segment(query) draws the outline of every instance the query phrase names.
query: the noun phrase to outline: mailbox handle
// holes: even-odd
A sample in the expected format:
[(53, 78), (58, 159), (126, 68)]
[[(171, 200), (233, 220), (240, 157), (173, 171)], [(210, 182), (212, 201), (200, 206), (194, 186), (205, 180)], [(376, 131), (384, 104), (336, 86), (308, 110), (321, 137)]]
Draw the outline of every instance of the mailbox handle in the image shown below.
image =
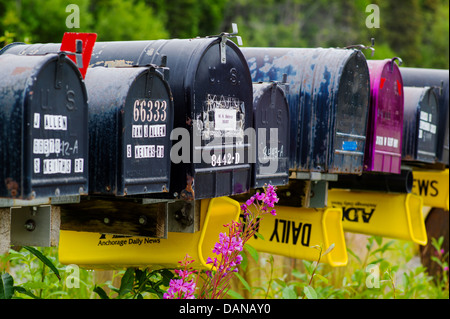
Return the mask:
[(351, 45), (344, 48), (346, 49), (350, 49), (355, 48), (360, 50), (365, 49), (370, 49), (371, 51), (371, 55), (373, 58), (375, 50), (374, 46), (375, 42), (375, 38), (371, 38), (371, 44), (370, 46), (366, 46), (362, 44), (355, 45)]
[(398, 62), (398, 64), (400, 67), (403, 63), (402, 59), (399, 57), (393, 57), (391, 60), (390, 72), (393, 72), (393, 68), (395, 60), (399, 61)]

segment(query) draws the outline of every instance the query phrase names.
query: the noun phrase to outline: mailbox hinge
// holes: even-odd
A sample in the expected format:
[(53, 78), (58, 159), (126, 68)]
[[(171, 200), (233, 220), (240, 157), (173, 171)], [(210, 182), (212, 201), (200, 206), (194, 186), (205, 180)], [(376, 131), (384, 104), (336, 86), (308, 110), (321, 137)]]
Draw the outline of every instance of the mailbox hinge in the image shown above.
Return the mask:
[(237, 36), (238, 30), (237, 24), (236, 23), (232, 23), (232, 27), (233, 31), (232, 33), (223, 32), (219, 35), (217, 36), (221, 38), (220, 47), (220, 59), (222, 64), (226, 64), (226, 47), (227, 39), (230, 38), (235, 37), (237, 40), (239, 46), (242, 46), (242, 38), (239, 36)]
[(145, 89), (145, 93), (146, 97), (151, 98), (152, 94), (151, 94), (153, 83), (153, 76), (156, 69), (155, 68), (153, 65), (151, 65), (148, 70), (147, 75)]
[(55, 84), (55, 88), (57, 89), (61, 89), (62, 87), (62, 75), (63, 71), (62, 70), (64, 63), (64, 62), (66, 55), (64, 52), (59, 52), (58, 55), (58, 57), (56, 65)]

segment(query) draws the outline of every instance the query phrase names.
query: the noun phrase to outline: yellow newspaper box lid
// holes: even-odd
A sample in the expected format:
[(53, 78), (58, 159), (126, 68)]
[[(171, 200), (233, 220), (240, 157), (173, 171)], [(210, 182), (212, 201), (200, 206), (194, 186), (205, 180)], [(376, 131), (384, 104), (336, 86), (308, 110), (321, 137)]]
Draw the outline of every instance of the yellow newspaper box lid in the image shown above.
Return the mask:
[(413, 184), (412, 193), (421, 196), (423, 200), (423, 205), (433, 207), (442, 208), (448, 211), (449, 209), (449, 169), (443, 170), (429, 170), (413, 169)]
[(332, 207), (338, 207), (342, 208), (343, 216), (343, 227), (345, 231), (408, 240), (423, 245), (427, 244), (427, 237), (424, 219), (422, 212), (422, 197), (412, 194), (399, 194), (376, 192), (367, 192), (332, 189), (328, 193), (328, 205)]
[(259, 232), (264, 239), (255, 237), (247, 242), (252, 246), (259, 251), (275, 254), (288, 257), (313, 261), (317, 261), (319, 256), (319, 250), (313, 248), (313, 246), (321, 246), (323, 254), (334, 243), (334, 247), (332, 251), (324, 256), (320, 261), (335, 266), (345, 266), (348, 261), (347, 253), (342, 223), (342, 210), (335, 208), (325, 208), (321, 209), (290, 207), (284, 206), (276, 206), (276, 216), (265, 215), (259, 226)]
[(175, 268), (179, 266), (178, 261), (181, 261), (187, 253), (196, 260), (191, 266), (198, 269), (209, 269), (210, 265), (206, 264), (207, 257), (216, 257), (212, 252), (214, 245), (219, 239), (219, 233), (228, 231), (223, 225), (239, 219), (240, 207), (238, 202), (226, 197), (207, 199), (201, 201), (201, 210), (200, 231), (193, 233), (168, 232), (168, 239), (162, 239), (134, 236), (120, 236), (87, 232), (61, 231), (60, 235), (59, 254), (60, 262), (64, 264), (76, 264), (82, 267), (93, 269), (118, 269), (132, 267), (149, 267), (153, 269), (166, 268)]

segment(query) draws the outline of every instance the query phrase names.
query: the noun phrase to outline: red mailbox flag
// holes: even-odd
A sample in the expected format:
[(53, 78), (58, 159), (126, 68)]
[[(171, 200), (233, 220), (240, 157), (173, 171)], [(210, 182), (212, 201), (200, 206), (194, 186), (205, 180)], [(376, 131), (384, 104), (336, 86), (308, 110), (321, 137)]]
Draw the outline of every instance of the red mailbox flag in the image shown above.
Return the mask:
[[(91, 57), (94, 45), (97, 37), (97, 33), (80, 33), (66, 32), (63, 37), (60, 49), (62, 51), (71, 52), (75, 53), (72, 55), (68, 55), (70, 59), (76, 63), (84, 80)], [(77, 48), (77, 42), (81, 41)]]

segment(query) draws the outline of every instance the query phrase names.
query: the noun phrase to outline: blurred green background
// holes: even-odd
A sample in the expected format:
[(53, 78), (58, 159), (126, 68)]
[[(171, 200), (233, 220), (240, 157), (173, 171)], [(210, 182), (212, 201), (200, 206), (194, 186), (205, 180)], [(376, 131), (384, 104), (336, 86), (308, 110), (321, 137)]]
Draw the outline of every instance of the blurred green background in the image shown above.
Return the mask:
[[(94, 32), (98, 34), (97, 41), (181, 38), (215, 35), (223, 31), (231, 32), (231, 22), (237, 23), (245, 46), (302, 47), (343, 47), (355, 44), (370, 45), (370, 38), (375, 37), (375, 60), (398, 56), (402, 58), (405, 66), (416, 67), (449, 68), (449, 0), (264, 0), (0, 0), (0, 48), (8, 43), (16, 41), (31, 43), (60, 42), (64, 32)], [(370, 28), (366, 27), (366, 19), (374, 12), (365, 10), (371, 3), (379, 6), (380, 28)], [(65, 12), (68, 4), (77, 4), (79, 9), (79, 28), (67, 28), (66, 20), (73, 11)], [(370, 58), (370, 51), (365, 51), (366, 55)]]

